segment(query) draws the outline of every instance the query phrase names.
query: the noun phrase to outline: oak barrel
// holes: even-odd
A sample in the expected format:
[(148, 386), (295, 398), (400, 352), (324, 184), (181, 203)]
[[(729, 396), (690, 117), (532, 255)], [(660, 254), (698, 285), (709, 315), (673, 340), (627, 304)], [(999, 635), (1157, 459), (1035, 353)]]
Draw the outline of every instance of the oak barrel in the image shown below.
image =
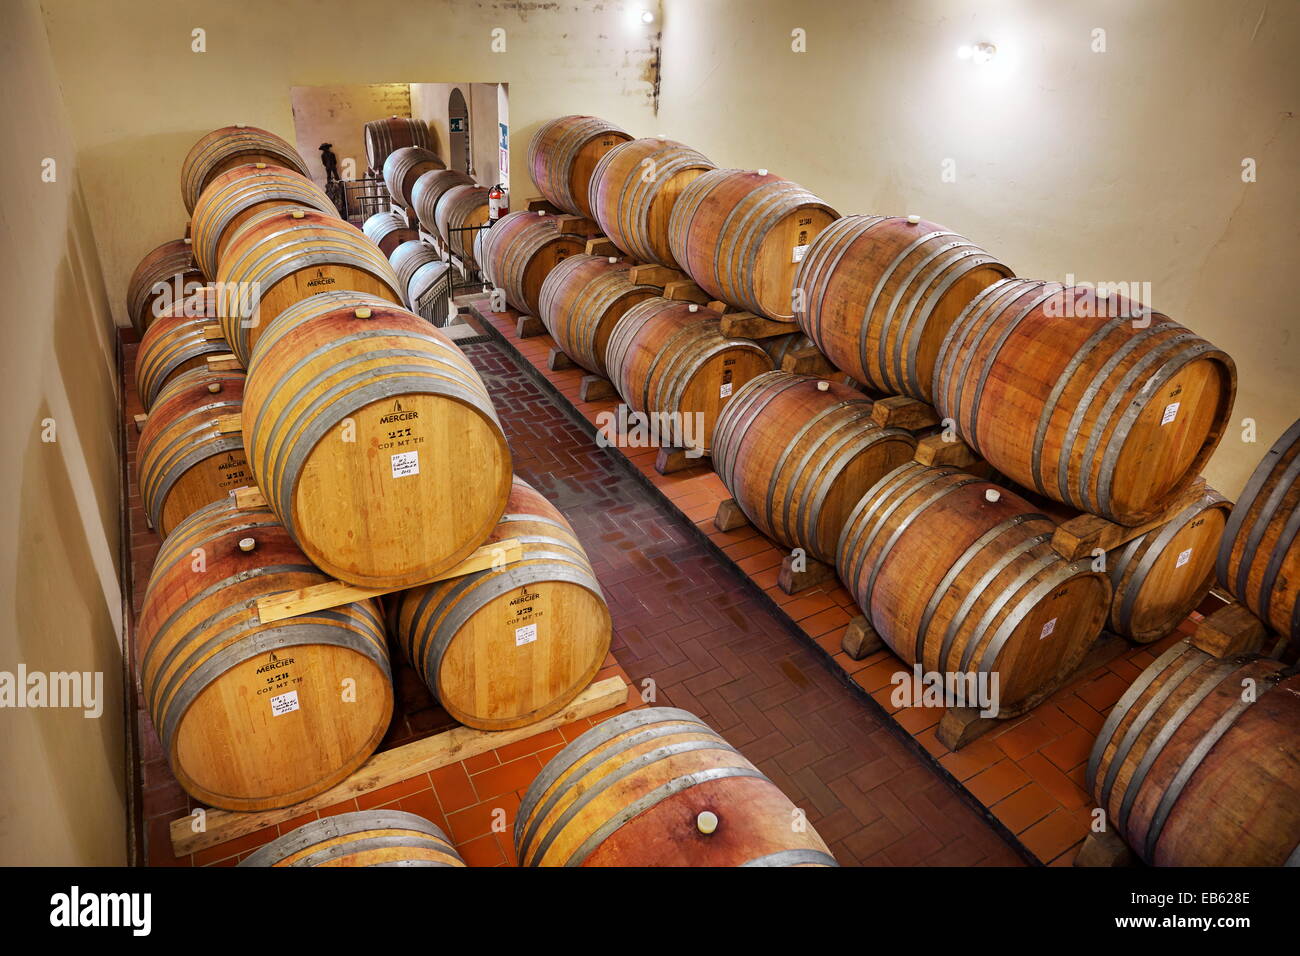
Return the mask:
[(482, 186), (461, 184), (448, 189), (438, 200), (435, 212), (436, 231), (451, 252), (462, 259), (470, 269), (474, 267), (474, 242), (480, 230), (488, 222), (489, 212), (488, 189)]
[(786, 547), (803, 549), (808, 556), (833, 564), (842, 528), (864, 493), (883, 476), (914, 456), (917, 439), (899, 428), (882, 428), (871, 421), (873, 402), (860, 392), (840, 383), (775, 370), (757, 376), (738, 389), (723, 408), (713, 431), (713, 468), (746, 516), (766, 535)]
[(1091, 289), (1023, 279), (1003, 279), (982, 291), (952, 325), (936, 360), (933, 397), (941, 416), (954, 422), (957, 434), (992, 466), (1026, 488), (1129, 527), (1158, 517), (1193, 481), (1217, 445), (1231, 412), (1236, 385), (1235, 365), (1226, 353), (1158, 312), (1148, 312), (1122, 296), (1098, 297)]
[(446, 335), (406, 309), (374, 296), (340, 291), (309, 297), (282, 313), (259, 339), (250, 364), (243, 417), (244, 439), (259, 487), (298, 544), (319, 567), (339, 579), (363, 586), (398, 588), (425, 583), (471, 554), (493, 530), (504, 511), (511, 484), (510, 455), (487, 390), (469, 361)]
[(796, 269), (813, 239), (839, 216), (834, 210), (798, 184), (766, 173), (732, 169), (713, 169), (700, 174), (680, 194), (669, 219), (669, 241), (673, 259), (712, 297), (774, 320), (794, 322), (793, 299)]
[(582, 367), (601, 376), (609, 377), (606, 361), (607, 345), (614, 328), (627, 310), (638, 303), (658, 294), (658, 287), (633, 283), (629, 277), (631, 265), (614, 257), (577, 254), (568, 257), (556, 265), (543, 282), (538, 298), (538, 316), (562, 351)]
[(229, 353), (229, 345), (219, 335), (210, 338), (206, 330), (216, 325), (215, 310), (215, 295), (205, 295), (201, 293), (186, 301), (193, 304), (192, 308), (183, 303), (173, 307), (151, 325), (142, 339), (136, 356), (135, 371), (137, 390), (143, 407), (148, 411), (163, 388), (176, 377), (194, 368), (205, 367), (208, 355)]
[(1300, 678), (1295, 667), (1251, 654), (1220, 661), (1184, 641), (1174, 644), (1142, 672), (1109, 713), (1099, 733), (1087, 766), (1087, 787), (1106, 814), (1106, 823), (1148, 864), (1160, 866), (1300, 866)]
[(332, 815), (311, 821), (262, 846), (239, 863), (240, 867), (368, 867), (373, 866), (462, 867), (466, 865), (444, 832), (429, 820), (412, 813), (386, 808)]
[(404, 294), (404, 301), (407, 308), (431, 319), (436, 315), (440, 317), (447, 315), (451, 289), (451, 266), (442, 260), (436, 249), (430, 244), (421, 240), (411, 240), (401, 244), (391, 254), (390, 261), (393, 266)]
[(972, 242), (940, 225), (914, 217), (850, 216), (836, 220), (813, 239), (796, 273), (796, 322), (835, 366), (882, 393), (906, 395), (931, 403), (935, 357), (953, 321), (979, 292), (995, 282), (1013, 275), (1010, 269)]
[(1296, 422), (1282, 435), (1260, 462), (1233, 508), (1222, 541), (1216, 564), (1218, 581), (1275, 632), (1295, 639), (1300, 636), (1300, 421)]
[(578, 737), (546, 763), (525, 794), (516, 818), (513, 837), (521, 866), (711, 866), (838, 866), (825, 843), (776, 785), (698, 717), (677, 708), (643, 708), (611, 717)]
[(579, 235), (564, 232), (562, 222), (558, 217), (541, 212), (518, 211), (506, 215), (488, 229), (481, 232), (477, 238), (476, 257), (487, 281), (503, 291), (507, 304), (525, 315), (539, 316), (539, 297), (543, 283), (552, 270), (567, 258), (584, 252), (586, 239)]
[(503, 518), (483, 544), (487, 546), (516, 537), (521, 543), (524, 555), (519, 562), (407, 590), (390, 600), (390, 631), (442, 707), (461, 724), (483, 730), (502, 730), (530, 725), (560, 711), (589, 684), (606, 659), (611, 639), (611, 617), (585, 550), (561, 513), (533, 488), (516, 476)]
[(239, 226), (267, 207), (293, 204), (316, 210), (327, 215), (337, 217), (337, 209), (325, 193), (310, 179), (291, 170), (258, 163), (237, 166), (213, 178), (200, 196), (193, 210), (191, 232), (195, 259), (205, 275), (215, 277), (218, 273), (219, 261)]
[(885, 643), (908, 665), (920, 664), (925, 673), (998, 677), (987, 685), (1001, 719), (1019, 715), (1047, 696), (1075, 671), (1104, 623), (1111, 598), (1110, 582), (1086, 560), (1069, 563), (1050, 546), (1056, 523), (1012, 492), (954, 468), (932, 468), (911, 461), (881, 478), (856, 504), (838, 543), (838, 574)]
[(391, 717), (393, 694), (383, 622), (374, 601), (365, 600), (268, 624), (259, 622), (258, 599), (327, 582), (328, 577), (311, 565), (266, 507), (240, 507), (229, 495), (199, 510), (180, 523), (165, 540), (153, 567), (139, 620), (139, 678), (144, 700), (176, 780), (195, 798), (214, 807), (242, 811), (287, 807), (324, 791), (345, 778), (370, 756), (386, 731)]
[(203, 191), (216, 176), (236, 166), (259, 163), (280, 167), (308, 176), (309, 172), (302, 158), (287, 141), (263, 129), (246, 126), (228, 126), (211, 131), (199, 139), (190, 150), (181, 167), (181, 191), (186, 210), (192, 213)]
[(710, 452), (715, 425), (721, 410), (739, 388), (755, 377), (774, 368), (772, 360), (753, 340), (725, 338), (721, 333), (719, 315), (698, 305), (654, 296), (634, 305), (619, 319), (610, 336), (606, 353), (610, 380), (632, 411), (667, 417), (682, 434), (681, 446)]
[(394, 151), (407, 147), (419, 147), (436, 155), (436, 144), (433, 132), (425, 121), (408, 117), (392, 116), (388, 118), (366, 122), (363, 133), (368, 168), (381, 176), (387, 159)]
[(398, 245), (418, 239), (418, 231), (408, 226), (405, 218), (401, 213), (389, 211), (377, 213), (367, 218), (362, 225), (362, 231), (380, 250), (385, 256), (391, 258)]
[(474, 180), (458, 170), (434, 169), (426, 172), (418, 177), (411, 189), (411, 206), (423, 231), (429, 234), (437, 234), (436, 212), (438, 202), (448, 190), (461, 185), (475, 186)]
[(631, 135), (613, 124), (595, 117), (583, 115), (566, 115), (543, 123), (530, 140), (527, 152), (527, 164), (533, 182), (547, 200), (564, 211), (588, 218), (592, 217), (589, 194), (590, 183), (596, 166), (600, 159), (613, 148), (632, 139)]
[(715, 164), (698, 152), (679, 143), (663, 139), (645, 138), (618, 144), (600, 159), (591, 176), (588, 201), (594, 220), (619, 249), (642, 262), (681, 268), (673, 257), (668, 237), (668, 224), (673, 207), (684, 188), (704, 171), (715, 168)]
[(194, 257), (191, 239), (175, 239), (157, 246), (141, 259), (129, 280), (127, 292), (127, 314), (136, 332), (142, 335), (153, 321), (167, 309), (193, 294), (203, 283), (205, 278)]
[(247, 367), (256, 343), (267, 327), (280, 313), (300, 300), (323, 292), (344, 290), (376, 295), (401, 303), (401, 289), (393, 269), (381, 252), (359, 229), (333, 216), (298, 207), (276, 206), (262, 211), (242, 225), (232, 238), (218, 275), (218, 313), (226, 340), (241, 363)]
[(410, 146), (397, 149), (390, 153), (384, 162), (382, 173), (391, 200), (402, 209), (412, 208), (412, 189), (419, 178), (428, 171), (445, 169), (445, 165), (439, 156), (427, 148), (416, 146)]
[(252, 482), (238, 421), (230, 417), (240, 415), (245, 382), (242, 371), (209, 371), (206, 367), (193, 369), (172, 380), (157, 396), (138, 438), (137, 463), (140, 491), (145, 511), (154, 529), (163, 537), (193, 512)]

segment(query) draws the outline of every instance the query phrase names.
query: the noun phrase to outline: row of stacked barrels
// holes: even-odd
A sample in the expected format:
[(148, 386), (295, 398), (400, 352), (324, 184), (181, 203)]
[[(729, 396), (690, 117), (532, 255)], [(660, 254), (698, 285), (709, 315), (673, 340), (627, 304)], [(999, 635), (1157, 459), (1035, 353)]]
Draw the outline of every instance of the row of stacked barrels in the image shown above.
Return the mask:
[[(899, 658), (933, 672), (976, 673), (999, 679), (1000, 717), (1021, 715), (1070, 678), (1103, 626), (1142, 644), (1166, 638), (1200, 603), (1217, 576), (1219, 583), (1280, 634), (1296, 637), (1300, 623), (1300, 422), (1269, 453), (1235, 507), (1197, 477), (1229, 422), (1236, 388), (1235, 366), (1228, 354), (1161, 313), (1113, 293), (1015, 277), (1009, 266), (958, 233), (916, 216), (841, 216), (807, 190), (764, 171), (724, 170), (687, 146), (660, 138), (639, 139), (594, 116), (563, 116), (544, 125), (531, 140), (527, 163), (538, 191), (556, 209), (593, 220), (624, 256), (585, 256), (583, 236), (564, 232), (566, 220), (543, 212), (513, 213), (480, 239), (485, 276), (517, 311), (538, 316), (561, 350), (583, 368), (607, 378), (634, 411), (702, 416), (699, 441), (745, 516), (772, 541), (834, 566), (877, 632)], [(633, 281), (636, 263), (680, 270), (723, 306), (792, 325), (845, 377), (821, 379), (783, 372), (754, 342), (721, 336), (717, 314)], [(993, 478), (914, 462), (915, 434), (875, 424), (870, 395), (904, 395), (934, 406), (946, 426), (986, 462)], [(1050, 546), (1059, 523), (1082, 514), (1149, 529), (1110, 552), (1069, 561)], [(1295, 725), (1271, 721), (1273, 742), (1288, 754), (1286, 786), (1298, 791)], [(1271, 847), (1296, 846), (1285, 825)], [(1162, 862), (1198, 860), (1185, 847)], [(1226, 753), (1229, 768), (1246, 763)]]
[[(451, 718), (488, 732), (528, 726), (559, 711), (589, 684), (608, 656), (612, 624), (594, 569), (569, 523), (545, 497), (511, 472), (510, 452), (483, 381), (451, 340), (403, 307), (447, 265), (398, 220), (373, 221), (364, 232), (341, 220), (286, 143), (266, 131), (230, 127), (203, 137), (183, 165), (183, 181), (196, 189), (190, 236), (146, 257), (131, 284), (132, 317), (142, 330), (136, 382), (148, 414), (141, 431), (137, 466), (149, 521), (163, 537), (138, 625), (140, 687), (174, 773), (187, 792), (212, 806), (243, 811), (290, 806), (322, 792), (354, 772), (376, 749), (391, 720), (394, 694), (388, 640), (393, 640)], [(834, 865), (825, 846), (773, 784), (691, 715), (667, 711), (662, 719), (636, 718), (637, 733), (586, 736), (555, 759), (540, 815), (559, 803), (566, 811), (544, 843), (581, 835), (586, 866), (633, 862), (647, 824), (621, 825), (629, 800), (673, 838), (647, 862)], [(385, 818), (311, 824), (261, 853), (271, 865), (359, 865), (413, 862), (457, 866), (455, 851), (428, 820)], [(390, 593), (267, 622), (260, 602), (336, 579)], [(475, 549), (492, 554), (517, 541), (519, 560), (462, 574), (455, 567)], [(593, 754), (608, 762), (607, 796), (570, 803), (598, 779)], [(705, 765), (692, 786), (659, 787)], [(257, 143), (256, 162), (240, 163), (249, 142)], [(558, 849), (533, 863), (551, 866)]]

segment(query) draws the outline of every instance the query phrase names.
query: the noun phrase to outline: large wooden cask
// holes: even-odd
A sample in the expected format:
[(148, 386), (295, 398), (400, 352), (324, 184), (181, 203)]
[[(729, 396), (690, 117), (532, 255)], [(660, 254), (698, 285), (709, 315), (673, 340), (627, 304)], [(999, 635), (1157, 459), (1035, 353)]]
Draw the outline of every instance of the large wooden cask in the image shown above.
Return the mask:
[(590, 182), (596, 166), (603, 156), (618, 145), (632, 139), (631, 135), (613, 124), (595, 117), (582, 115), (567, 115), (545, 122), (530, 139), (527, 154), (527, 164), (532, 180), (544, 197), (555, 206), (567, 212), (589, 218), (593, 216), (589, 195)]
[(1141, 643), (1150, 643), (1171, 634), (1203, 600), (1214, 580), (1215, 562), (1231, 505), (1218, 491), (1208, 488), (1198, 499), (1177, 510), (1163, 525), (1138, 537), (1107, 555), (1107, 565), (1114, 590), (1108, 625), (1110, 630)]
[(1097, 297), (1090, 289), (1038, 281), (1006, 278), (984, 289), (953, 324), (935, 362), (934, 403), (942, 416), (953, 421), (960, 436), (996, 469), (1030, 490), (1131, 527), (1157, 517), (1193, 481), (1217, 445), (1230, 415), (1236, 388), (1235, 365), (1226, 353), (1159, 313), (1140, 314), (1140, 307), (1121, 296)]
[(412, 312), (377, 297), (354, 293), (327, 293), (307, 298), (281, 314), (258, 341), (249, 369), (243, 416), (244, 437), (254, 475), (275, 512), (311, 560), (332, 576), (357, 585), (392, 588), (415, 586), (456, 565), (487, 538), (504, 511), (512, 480), (510, 455), (488, 392), (470, 362), (448, 337)]
[(407, 308), (420, 313), (422, 308), (428, 308), (432, 312), (439, 311), (431, 299), (444, 301), (440, 315), (447, 315), (445, 301), (450, 299), (451, 266), (442, 260), (436, 249), (430, 244), (421, 240), (411, 240), (401, 244), (392, 252), (390, 259), (404, 293), (404, 301)]
[(293, 146), (274, 134), (260, 128), (245, 126), (229, 126), (214, 130), (200, 138), (191, 149), (181, 167), (181, 191), (186, 210), (192, 213), (202, 193), (216, 176), (240, 165), (261, 163), (294, 171), (304, 176), (309, 176), (307, 167)]
[(575, 254), (558, 263), (543, 282), (538, 298), (538, 315), (557, 344), (574, 362), (597, 375), (609, 377), (606, 360), (608, 342), (615, 326), (631, 307), (658, 294), (658, 287), (633, 283), (629, 277), (631, 265), (614, 257)]
[(489, 190), (482, 186), (461, 184), (448, 189), (438, 200), (435, 212), (436, 231), (451, 252), (462, 259), (469, 268), (475, 267), (474, 246), (476, 237), (488, 221), (490, 211), (488, 195)]
[(362, 226), (362, 231), (380, 250), (385, 256), (391, 258), (397, 247), (406, 242), (418, 240), (418, 231), (408, 226), (405, 217), (399, 213), (390, 211), (377, 213), (367, 218)]
[(571, 256), (583, 253), (586, 242), (584, 236), (564, 232), (560, 218), (541, 212), (516, 211), (505, 216), (488, 229), (481, 232), (477, 239), (476, 257), (486, 279), (502, 291), (509, 306), (526, 315), (539, 315), (539, 298), (543, 282), (555, 267)]
[(236, 371), (215, 372), (198, 367), (172, 380), (156, 397), (140, 435), (137, 456), (140, 491), (146, 513), (155, 531), (164, 536), (191, 514), (215, 500), (228, 496), (232, 490), (252, 483), (238, 420), (231, 418), (241, 412), (245, 375)]
[(935, 357), (952, 323), (976, 295), (991, 284), (1013, 275), (1010, 269), (972, 242), (940, 225), (914, 217), (850, 216), (836, 220), (813, 239), (796, 273), (796, 322), (835, 366), (882, 393), (906, 395), (931, 403)]
[(674, 708), (646, 708), (627, 712), (606, 720), (572, 741), (548, 762), (526, 792), (515, 820), (514, 837), (520, 866), (711, 866), (838, 866), (823, 840), (803, 819), (785, 794), (747, 759), (694, 714)]
[(245, 867), (462, 867), (466, 865), (444, 832), (432, 822), (415, 814), (387, 808), (381, 808), (335, 815), (311, 821), (262, 846), (237, 865)]
[(502, 730), (530, 725), (559, 711), (589, 685), (606, 658), (611, 640), (611, 617), (587, 555), (562, 514), (525, 481), (515, 477), (504, 516), (484, 544), (490, 545), (516, 537), (523, 545), (521, 561), (412, 589), (390, 598), (390, 630), (442, 707), (463, 725), (484, 730)]
[(418, 146), (410, 146), (394, 150), (385, 160), (383, 166), (383, 177), (391, 200), (398, 206), (404, 209), (412, 208), (412, 190), (417, 180), (426, 173), (432, 170), (440, 170), (445, 168), (445, 164), (437, 154), (426, 148)]
[(695, 304), (653, 296), (628, 309), (615, 326), (607, 344), (607, 366), (611, 382), (633, 411), (668, 417), (682, 433), (685, 446), (709, 452), (713, 445), (713, 431), (722, 408), (746, 382), (773, 369), (773, 360), (753, 340), (725, 338), (721, 333), (719, 315)]
[(436, 209), (439, 201), (445, 193), (454, 187), (464, 185), (471, 186), (475, 185), (474, 180), (460, 171), (444, 169), (432, 169), (420, 175), (411, 188), (411, 205), (424, 232), (432, 235), (437, 233)]
[(209, 296), (199, 295), (187, 300), (195, 304), (192, 309), (183, 304), (174, 307), (152, 324), (143, 337), (136, 357), (135, 370), (137, 389), (143, 407), (148, 411), (166, 385), (181, 374), (196, 368), (206, 367), (207, 356), (229, 353), (229, 345), (219, 336), (211, 339), (205, 330), (215, 325), (215, 296), (211, 296), (213, 308), (205, 308)]
[(837, 565), (839, 575), (886, 644), (908, 665), (919, 664), (926, 673), (966, 675), (987, 680), (1001, 719), (1021, 714), (1055, 690), (1077, 668), (1104, 623), (1111, 598), (1111, 583), (1087, 560), (1069, 563), (1050, 547), (1056, 523), (1010, 491), (953, 468), (933, 468), (910, 462), (884, 476), (857, 503), (839, 541)]
[(669, 241), (673, 259), (712, 297), (777, 321), (794, 322), (793, 297), (796, 270), (814, 238), (839, 216), (834, 210), (798, 184), (760, 171), (713, 169), (698, 175), (681, 193), (673, 207), (669, 223)]
[(1218, 582), (1278, 634), (1300, 637), (1300, 421), (1296, 422), (1282, 435), (1260, 462), (1233, 508), (1222, 541), (1216, 564)]
[(189, 296), (204, 283), (205, 277), (195, 261), (191, 239), (177, 239), (163, 243), (146, 254), (138, 264), (128, 282), (127, 297), (127, 314), (136, 332), (142, 336), (151, 323), (165, 311)]
[(738, 389), (720, 413), (713, 434), (713, 463), (716, 472), (747, 517), (770, 539), (829, 564), (834, 562), (842, 529), (863, 494), (885, 475), (913, 457), (917, 440), (909, 433), (897, 428), (882, 428), (872, 421), (873, 402), (859, 391), (836, 382), (779, 371), (760, 374)]
[(1106, 823), (1148, 864), (1159, 866), (1300, 866), (1300, 674), (1278, 661), (1250, 655), (1220, 661), (1183, 641), (1173, 645), (1141, 674), (1111, 710), (1097, 738), (1087, 768), (1087, 787), (1106, 814)]
[(258, 213), (236, 231), (222, 259), (218, 279), (218, 312), (224, 335), (235, 355), (246, 368), (260, 335), (281, 312), (303, 299), (323, 292), (344, 290), (380, 296), (398, 304), (403, 298), (396, 275), (385, 256), (358, 228), (335, 217), (298, 207), (276, 206)]
[(393, 694), (383, 622), (374, 601), (366, 600), (267, 624), (260, 623), (256, 602), (263, 597), (324, 583), (329, 579), (309, 562), (267, 508), (239, 507), (229, 495), (190, 515), (163, 541), (146, 590), (138, 627), (139, 675), (143, 697), (176, 780), (199, 801), (223, 809), (246, 811), (288, 806), (327, 790), (362, 764), (376, 748), (391, 720)]
[(436, 155), (436, 144), (433, 132), (425, 121), (408, 117), (392, 116), (388, 118), (366, 122), (363, 134), (368, 168), (377, 175), (382, 175), (388, 157), (397, 150), (407, 147), (419, 147)]
[(200, 196), (193, 210), (191, 233), (195, 258), (204, 275), (215, 277), (218, 273), (219, 261), (239, 227), (259, 212), (272, 206), (299, 205), (337, 218), (337, 209), (325, 193), (310, 179), (291, 170), (258, 163), (237, 166), (213, 178)]
[(668, 235), (668, 225), (672, 210), (683, 189), (703, 172), (715, 168), (715, 164), (696, 151), (679, 143), (663, 139), (645, 138), (618, 144), (600, 159), (591, 176), (588, 201), (593, 217), (607, 237), (626, 253), (642, 262), (681, 268), (673, 257)]

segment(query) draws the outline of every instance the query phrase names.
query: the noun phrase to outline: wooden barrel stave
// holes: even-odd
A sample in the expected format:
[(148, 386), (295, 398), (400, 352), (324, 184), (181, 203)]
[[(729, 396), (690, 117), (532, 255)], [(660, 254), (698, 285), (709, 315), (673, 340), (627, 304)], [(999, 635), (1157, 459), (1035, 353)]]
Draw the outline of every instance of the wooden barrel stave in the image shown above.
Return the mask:
[(411, 209), (413, 204), (412, 190), (417, 180), (428, 171), (445, 169), (445, 165), (439, 156), (429, 149), (417, 145), (396, 149), (388, 155), (383, 164), (382, 175), (391, 200), (402, 209)]
[(621, 143), (631, 140), (630, 134), (604, 120), (584, 115), (568, 115), (556, 118), (543, 124), (530, 140), (527, 153), (527, 164), (533, 182), (548, 201), (567, 212), (589, 218), (593, 215), (590, 203), (590, 183), (596, 166), (603, 156)]
[(570, 255), (554, 267), (542, 284), (538, 297), (538, 315), (557, 344), (570, 358), (584, 368), (601, 376), (608, 377), (606, 358), (608, 342), (614, 328), (628, 309), (658, 293), (658, 287), (633, 283), (629, 277), (631, 265), (610, 257), (584, 254)]
[(408, 226), (404, 216), (395, 212), (381, 212), (368, 217), (361, 228), (368, 239), (376, 245), (385, 256), (390, 258), (398, 246), (406, 242), (418, 240), (418, 232)]
[(187, 212), (193, 213), (203, 191), (215, 177), (239, 165), (262, 163), (268, 166), (278, 166), (308, 177), (308, 170), (302, 158), (288, 142), (268, 131), (254, 127), (231, 126), (216, 129), (200, 138), (191, 149), (181, 166), (181, 191)]
[(388, 118), (366, 122), (363, 133), (368, 169), (381, 176), (387, 160), (394, 151), (407, 147), (419, 147), (437, 155), (433, 131), (425, 121), (409, 117), (392, 116)]
[[(837, 865), (823, 841), (811, 827), (796, 832), (790, 825), (795, 809), (786, 796), (743, 756), (693, 714), (673, 708), (645, 708), (614, 716), (577, 738), (550, 760), (526, 792), (516, 818), (514, 835), (520, 863), (526, 866), (706, 866)], [(700, 813), (707, 810), (718, 817), (717, 829), (706, 835), (696, 825)]]
[(432, 866), (461, 867), (465, 864), (444, 832), (425, 818), (403, 811), (382, 808), (329, 816), (308, 822), (259, 848), (238, 864), (242, 867), (388, 866)]
[(192, 244), (189, 239), (177, 239), (164, 243), (152, 250), (139, 262), (128, 282), (127, 313), (135, 331), (142, 336), (153, 321), (178, 302), (189, 297), (203, 284), (204, 276), (194, 258)]
[(565, 259), (583, 253), (586, 241), (581, 235), (565, 233), (559, 219), (551, 215), (519, 211), (507, 215), (479, 235), (478, 240), (481, 250), (477, 257), (486, 279), (502, 290), (509, 305), (524, 314), (540, 316), (539, 299), (542, 287), (549, 274)]

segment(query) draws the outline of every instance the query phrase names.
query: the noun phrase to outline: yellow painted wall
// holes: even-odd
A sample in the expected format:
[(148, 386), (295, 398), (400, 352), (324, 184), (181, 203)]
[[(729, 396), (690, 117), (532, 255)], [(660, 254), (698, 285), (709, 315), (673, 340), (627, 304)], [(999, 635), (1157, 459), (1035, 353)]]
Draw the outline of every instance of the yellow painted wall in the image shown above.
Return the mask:
[[(1151, 282), (1152, 305), (1228, 350), (1239, 367), (1239, 391), (1234, 422), (1206, 473), (1212, 484), (1234, 497), (1265, 450), (1300, 413), (1300, 320), (1289, 281), (1296, 271), (1300, 218), (1297, 52), (1300, 45), (1300, 4), (1248, 0), (875, 0), (866, 3), (837, 0), (666, 0), (663, 13), (662, 106), (656, 129), (699, 149), (720, 165), (768, 169), (811, 188), (842, 213), (919, 214), (964, 234), (997, 254), (1023, 277), (1064, 280)], [(983, 41), (999, 49), (984, 67), (955, 56), (958, 47)], [(1242, 444), (1242, 419), (1257, 421), (1258, 443)], [(1258, 182), (1242, 183), (1242, 159), (1257, 160)], [(1093, 29), (1104, 28), (1107, 53), (1092, 53)], [(806, 53), (792, 52), (795, 29), (805, 30)], [(955, 183), (942, 179), (943, 162), (955, 161)]]
[[(123, 864), (127, 854), (121, 598), (119, 583), (119, 462), (115, 336), (82, 183), (84, 169), (69, 128), (36, 0), (8, 3), (0, 45), (5, 94), (0, 100), (0, 127), (6, 131), (6, 148), (0, 151), (0, 180), (6, 187), (0, 226), (0, 285), (5, 291), (5, 345), (0, 351), (0, 446), (5, 449), (0, 494), (0, 671), (93, 672), (102, 673), (102, 716), (88, 720), (80, 710), (0, 708), (0, 864)], [(54, 160), (54, 182), (42, 181), (45, 160)]]
[[(414, 84), (411, 88), (412, 115), (425, 120), (435, 132), (439, 153), (449, 166), (464, 171), (462, 167), (463, 157), (458, 157), (454, 160), (450, 157), (451, 137), (449, 126), (449, 98), (453, 89), (459, 88), (470, 111), (471, 150), (474, 168), (473, 178), (482, 185), (491, 186), (498, 182), (498, 83), (439, 83), (435, 84)], [(526, 151), (526, 142), (522, 142), (519, 149)], [(520, 198), (520, 202), (534, 194), (530, 193)]]
[(294, 134), (289, 140), (306, 161), (310, 175), (322, 187), (327, 183), (319, 146), (329, 142), (338, 161), (338, 174), (343, 180), (364, 177), (367, 167), (364, 140), (364, 126), (368, 122), (393, 116), (411, 117), (410, 86), (401, 82), (369, 85), (294, 87), (291, 94)]

